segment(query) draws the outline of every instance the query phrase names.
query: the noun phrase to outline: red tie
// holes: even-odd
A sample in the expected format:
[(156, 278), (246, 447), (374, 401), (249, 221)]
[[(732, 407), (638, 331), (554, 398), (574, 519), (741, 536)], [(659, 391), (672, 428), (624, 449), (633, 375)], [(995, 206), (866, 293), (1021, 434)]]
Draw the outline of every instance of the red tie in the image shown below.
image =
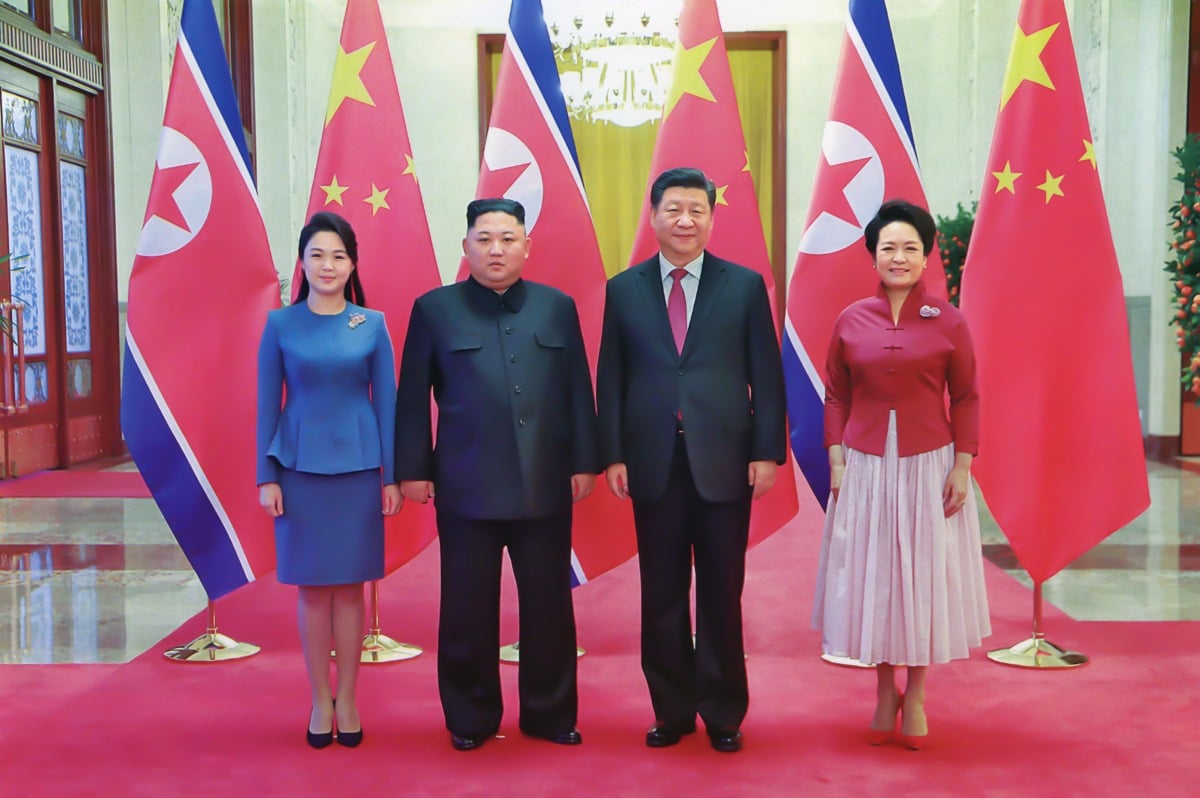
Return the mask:
[(682, 278), (688, 273), (686, 269), (676, 268), (669, 272), (674, 281), (669, 293), (667, 303), (667, 311), (669, 321), (678, 352), (682, 352), (687, 330), (687, 317), (686, 302), (681, 283)]

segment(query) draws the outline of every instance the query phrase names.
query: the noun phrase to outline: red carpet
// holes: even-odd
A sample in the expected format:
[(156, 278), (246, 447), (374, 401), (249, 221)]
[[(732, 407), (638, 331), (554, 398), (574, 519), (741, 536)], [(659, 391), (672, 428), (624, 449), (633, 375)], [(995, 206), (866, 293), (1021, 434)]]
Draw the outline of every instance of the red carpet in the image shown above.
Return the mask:
[[(873, 701), (873, 673), (824, 665), (818, 658), (819, 640), (808, 624), (819, 529), (813, 519), (795, 523), (752, 551), (745, 599), (751, 692), (745, 751), (734, 756), (714, 753), (701, 732), (672, 749), (647, 750), (642, 735), (653, 719), (638, 663), (636, 566), (632, 562), (575, 592), (581, 644), (589, 651), (580, 661), (582, 747), (566, 749), (522, 737), (517, 730), (516, 669), (504, 666), (507, 711), (500, 738), (469, 754), (452, 751), (442, 721), (435, 678), (436, 546), (382, 584), (384, 632), (427, 648), (427, 654), (407, 663), (364, 667), (359, 692), (367, 739), (359, 749), (309, 750), (301, 737), (308, 711), (306, 684), (294, 629), (294, 592), (267, 579), (242, 590), (218, 604), (221, 631), (263, 646), (263, 653), (244, 661), (211, 666), (170, 664), (160, 651), (203, 632), (203, 618), (195, 618), (161, 645), (126, 666), (0, 666), (0, 796), (156, 796), (183, 791), (225, 796), (346, 796), (384, 790), (407, 796), (673, 795), (768, 796), (1139, 796), (1195, 794), (1200, 750), (1200, 623), (1080, 623), (1048, 610), (1049, 638), (1093, 657), (1090, 666), (1067, 672), (1034, 672), (991, 664), (979, 650), (971, 660), (934, 668), (929, 684), (930, 744), (921, 752), (867, 746), (864, 736)], [(989, 647), (1012, 644), (1029, 634), (1030, 592), (993, 567), (987, 567), (995, 631)], [(504, 637), (516, 638), (512, 589), (505, 585)]]
[(150, 498), (150, 493), (140, 474), (134, 471), (60, 470), (48, 470), (10, 480), (0, 480), (0, 498)]

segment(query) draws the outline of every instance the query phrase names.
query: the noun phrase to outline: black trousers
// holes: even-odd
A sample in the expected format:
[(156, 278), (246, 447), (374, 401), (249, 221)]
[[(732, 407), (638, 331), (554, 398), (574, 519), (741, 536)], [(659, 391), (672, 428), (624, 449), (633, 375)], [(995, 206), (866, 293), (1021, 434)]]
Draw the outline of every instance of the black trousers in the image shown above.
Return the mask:
[[(744, 500), (714, 503), (703, 500), (696, 489), (686, 457), (684, 435), (678, 435), (666, 491), (658, 501), (633, 501), (639, 556), (642, 599), (642, 664), (657, 722), (675, 730), (692, 729), (698, 713), (710, 734), (736, 730), (743, 721), (749, 701), (744, 653), (741, 600), (744, 583), (751, 497), (749, 485)], [(693, 559), (696, 577), (696, 628), (693, 648), (689, 594)]]
[(540, 519), (492, 521), (462, 518), (437, 508), (441, 561), (441, 583), (438, 646), (438, 684), (447, 727), (455, 735), (478, 737), (492, 736), (499, 728), (503, 709), (499, 673), (500, 580), (503, 548), (508, 548), (519, 595), (520, 655), (519, 671), (520, 729), (533, 735), (550, 736), (576, 728), (578, 704), (575, 625), (570, 580), (571, 512)]

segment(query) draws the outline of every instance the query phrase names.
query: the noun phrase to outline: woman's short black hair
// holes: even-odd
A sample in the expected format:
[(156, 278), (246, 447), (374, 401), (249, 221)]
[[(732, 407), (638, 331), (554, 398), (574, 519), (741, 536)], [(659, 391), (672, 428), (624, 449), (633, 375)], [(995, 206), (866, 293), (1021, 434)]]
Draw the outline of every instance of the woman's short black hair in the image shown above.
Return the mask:
[[(356, 234), (348, 221), (334, 212), (321, 211), (314, 214), (300, 231), (298, 247), (298, 259), (303, 262), (305, 250), (312, 237), (319, 232), (332, 232), (340, 238), (348, 256), (355, 267), (345, 285), (344, 295), (347, 300), (360, 306), (366, 307), (365, 297), (357, 268), (358, 260), (358, 250)], [(302, 269), (300, 275), (300, 284), (296, 298), (297, 303), (307, 298), (310, 286)]]
[(874, 255), (876, 250), (881, 229), (888, 224), (898, 221), (908, 223), (916, 229), (922, 241), (925, 255), (928, 256), (936, 242), (936, 223), (928, 211), (921, 207), (902, 199), (895, 199), (884, 202), (864, 230), (865, 247)]

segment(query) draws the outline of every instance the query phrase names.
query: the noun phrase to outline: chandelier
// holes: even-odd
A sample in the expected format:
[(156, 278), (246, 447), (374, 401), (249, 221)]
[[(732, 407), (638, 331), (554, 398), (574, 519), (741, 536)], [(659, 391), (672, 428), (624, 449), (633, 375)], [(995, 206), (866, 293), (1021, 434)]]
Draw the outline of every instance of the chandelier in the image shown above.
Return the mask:
[(669, 91), (677, 33), (677, 19), (675, 15), (609, 11), (601, 17), (576, 14), (569, 20), (547, 20), (553, 49), (558, 62), (562, 88), (569, 114), (574, 118), (590, 122), (610, 123), (623, 127), (635, 127), (659, 120)]

